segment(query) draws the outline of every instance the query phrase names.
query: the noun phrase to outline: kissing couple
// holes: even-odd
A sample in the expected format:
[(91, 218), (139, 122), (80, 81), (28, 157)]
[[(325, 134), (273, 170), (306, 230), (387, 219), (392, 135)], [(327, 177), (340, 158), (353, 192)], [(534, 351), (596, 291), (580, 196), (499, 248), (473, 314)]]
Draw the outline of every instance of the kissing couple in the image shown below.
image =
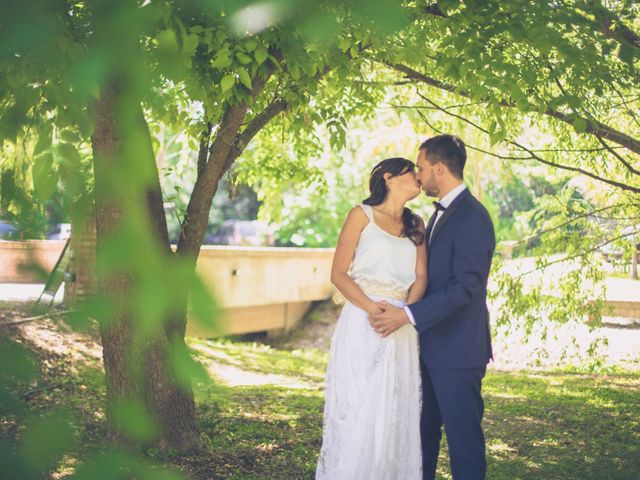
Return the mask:
[[(421, 143), (415, 164), (404, 158), (387, 158), (373, 168), (369, 182), (370, 196), (350, 211), (341, 230), (332, 265), (331, 280), (346, 300), (333, 335), (326, 379), (322, 445), (316, 470), (317, 480), (403, 480), (434, 479), (443, 429), (448, 443), (453, 480), (485, 479), (486, 471), (485, 439), (482, 427), (484, 408), (481, 387), (492, 352), (488, 309), (486, 303), (487, 283), (495, 246), (494, 228), (487, 210), (465, 187), (463, 173), (467, 157), (464, 142), (454, 135), (438, 135)], [(423, 191), (427, 196), (439, 199), (427, 224), (405, 205)]]

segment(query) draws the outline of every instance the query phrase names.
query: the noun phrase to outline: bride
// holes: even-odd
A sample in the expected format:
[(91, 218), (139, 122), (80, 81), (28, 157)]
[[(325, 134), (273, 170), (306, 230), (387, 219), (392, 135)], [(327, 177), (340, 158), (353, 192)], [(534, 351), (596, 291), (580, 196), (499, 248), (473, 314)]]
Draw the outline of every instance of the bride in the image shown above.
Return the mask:
[(368, 320), (368, 315), (382, 312), (382, 300), (399, 307), (422, 299), (427, 284), (423, 221), (404, 205), (420, 193), (413, 162), (403, 158), (389, 158), (375, 166), (370, 175), (370, 196), (350, 211), (341, 230), (333, 262), (331, 280), (346, 300), (338, 320), (332, 341), (330, 359), (325, 382), (325, 399), (322, 446), (316, 470), (316, 479), (348, 480), (359, 479), (404, 480), (421, 479), (420, 410), (421, 401), (419, 356), (417, 332), (412, 325), (406, 325), (386, 337), (373, 330)]

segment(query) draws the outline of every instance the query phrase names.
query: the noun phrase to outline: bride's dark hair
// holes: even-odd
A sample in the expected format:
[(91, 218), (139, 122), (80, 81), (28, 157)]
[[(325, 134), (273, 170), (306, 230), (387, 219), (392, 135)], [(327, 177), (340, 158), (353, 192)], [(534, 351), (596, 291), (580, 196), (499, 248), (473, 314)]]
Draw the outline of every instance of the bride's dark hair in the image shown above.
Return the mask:
[[(370, 196), (361, 203), (372, 206), (380, 205), (387, 197), (389, 191), (383, 174), (390, 173), (392, 177), (399, 176), (406, 173), (415, 171), (415, 164), (406, 158), (398, 157), (394, 157), (383, 160), (374, 167), (371, 173), (369, 184)], [(408, 238), (416, 245), (422, 244), (424, 240), (424, 234), (419, 230), (420, 221), (418, 216), (413, 213), (410, 209), (405, 207), (402, 214), (403, 228), (402, 235)]]

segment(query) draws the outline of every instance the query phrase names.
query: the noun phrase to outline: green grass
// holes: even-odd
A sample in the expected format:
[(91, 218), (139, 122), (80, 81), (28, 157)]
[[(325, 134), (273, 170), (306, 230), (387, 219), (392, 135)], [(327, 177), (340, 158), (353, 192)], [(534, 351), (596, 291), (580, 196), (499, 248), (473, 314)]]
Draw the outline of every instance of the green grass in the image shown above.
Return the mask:
[[(639, 479), (640, 474), (640, 374), (631, 372), (605, 376), (568, 372), (518, 373), (489, 371), (484, 383), (485, 409), (485, 433), (487, 438), (488, 478), (509, 480), (522, 479)], [(261, 372), (291, 375), (311, 384), (308, 389), (287, 389), (269, 386), (253, 387), (236, 387), (210, 386), (197, 388), (200, 421), (204, 422), (213, 449), (226, 458), (236, 460), (228, 463), (236, 466), (219, 471), (223, 478), (312, 478), (320, 442), (322, 423), (322, 392), (316, 380), (324, 374), (326, 354), (319, 352), (289, 352), (249, 343), (208, 342), (210, 349), (223, 351), (239, 362), (236, 366)], [(438, 470), (440, 479), (450, 478), (446, 445), (444, 440)]]
[(511, 374), (495, 372), (488, 375), (485, 383), (486, 413), (485, 430), (488, 446), (489, 478), (503, 479), (569, 479), (639, 479), (640, 468), (640, 375), (633, 374), (602, 377), (567, 373)]
[(319, 383), (323, 382), (328, 355), (316, 349), (308, 349), (282, 350), (263, 344), (254, 342), (248, 343), (234, 342), (227, 339), (213, 340), (203, 340), (191, 339), (189, 343), (197, 359), (204, 363), (212, 359), (218, 363), (240, 368), (247, 371), (258, 373), (283, 375), (292, 377), (308, 382)]
[[(488, 478), (493, 480), (538, 479), (621, 479), (638, 480), (640, 476), (640, 372), (618, 372), (608, 375), (596, 375), (565, 371), (539, 373), (490, 371), (485, 379), (484, 394), (486, 403), (484, 427), (487, 440)], [(313, 479), (322, 431), (322, 382), (328, 354), (317, 350), (285, 350), (260, 344), (226, 340), (189, 340), (198, 360), (214, 373), (219, 366), (232, 367), (231, 372), (248, 372), (248, 380), (274, 375), (290, 379), (295, 387), (253, 384), (230, 386), (220, 382), (195, 384), (198, 418), (204, 450), (198, 455), (169, 457), (150, 453), (155, 461), (180, 470), (193, 479)], [(29, 401), (28, 408), (33, 414), (43, 413), (57, 405), (69, 405), (76, 415), (80, 437), (77, 449), (66, 457), (57, 470), (59, 479), (72, 471), (76, 460), (101, 449), (101, 433), (104, 429), (103, 403), (104, 399), (103, 375), (95, 362), (84, 365), (74, 364), (67, 358), (50, 354), (45, 359), (43, 382), (62, 385), (36, 395)], [(446, 444), (443, 440), (438, 473), (440, 479), (450, 479)], [(0, 415), (0, 429), (10, 436), (19, 434), (20, 426)]]

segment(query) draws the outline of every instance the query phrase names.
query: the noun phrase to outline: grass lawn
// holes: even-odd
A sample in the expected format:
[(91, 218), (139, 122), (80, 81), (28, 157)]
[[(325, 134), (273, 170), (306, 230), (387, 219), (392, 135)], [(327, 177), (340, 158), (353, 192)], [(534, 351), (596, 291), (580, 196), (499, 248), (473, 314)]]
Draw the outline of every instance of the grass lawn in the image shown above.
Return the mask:
[[(312, 479), (320, 445), (322, 422), (322, 382), (327, 359), (326, 352), (316, 349), (298, 350), (272, 347), (261, 343), (222, 340), (212, 341), (191, 339), (190, 344), (197, 358), (213, 376), (213, 381), (195, 385), (198, 415), (204, 451), (198, 455), (169, 457), (150, 452), (151, 457), (160, 463), (178, 469), (193, 479)], [(488, 478), (493, 480), (538, 479), (621, 479), (638, 480), (640, 476), (640, 372), (621, 372), (609, 375), (597, 375), (572, 372), (499, 372), (490, 370), (484, 384), (486, 406), (484, 423), (488, 452)], [(64, 478), (74, 471), (77, 461), (102, 449), (101, 436), (104, 425), (103, 405), (104, 391), (100, 363), (93, 358), (85, 361), (77, 352), (52, 352), (41, 345), (32, 348), (41, 360), (42, 384), (58, 386), (31, 395), (26, 403), (30, 413), (37, 415), (63, 404), (70, 405), (78, 422), (80, 445), (61, 462), (50, 478)], [(0, 432), (12, 439), (19, 438), (21, 426), (0, 412)], [(40, 327), (64, 336), (70, 335), (49, 321), (26, 330), (13, 329), (13, 333), (28, 339)], [(450, 478), (446, 445), (443, 440), (438, 479)], [(73, 349), (74, 342), (70, 340), (66, 347)]]
[[(568, 372), (518, 373), (489, 371), (484, 384), (486, 406), (484, 427), (487, 439), (489, 479), (640, 479), (640, 374), (631, 372), (604, 376)], [(211, 349), (243, 362), (243, 368), (256, 373), (294, 375), (300, 371), (299, 380), (308, 384), (308, 388), (285, 388), (273, 386), (202, 386), (197, 389), (200, 418), (213, 450), (226, 459), (227, 466), (219, 471), (221, 478), (239, 479), (260, 478), (312, 478), (320, 444), (323, 400), (320, 380), (326, 364), (326, 355), (320, 352), (275, 350), (260, 344), (217, 342), (203, 342)], [(439, 479), (450, 478), (445, 441), (440, 458)]]

